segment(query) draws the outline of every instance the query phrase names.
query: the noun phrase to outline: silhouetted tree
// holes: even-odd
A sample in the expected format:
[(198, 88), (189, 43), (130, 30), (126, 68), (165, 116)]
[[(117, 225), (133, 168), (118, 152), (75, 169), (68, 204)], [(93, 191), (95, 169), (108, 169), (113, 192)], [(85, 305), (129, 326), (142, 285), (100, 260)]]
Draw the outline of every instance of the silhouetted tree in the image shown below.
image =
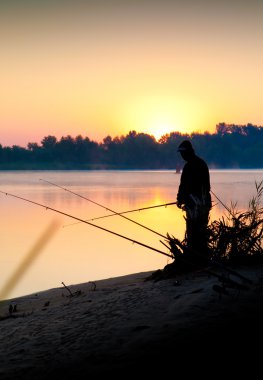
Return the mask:
[(154, 137), (144, 133), (138, 133), (135, 131), (130, 131), (127, 136), (123, 139), (121, 143), (121, 147), (123, 163), (129, 167), (142, 168), (152, 168), (156, 167), (159, 161), (159, 156), (157, 143)]
[(241, 125), (219, 123), (216, 127), (216, 133), (202, 133), (183, 134), (179, 132), (172, 132), (161, 137), (158, 142), (154, 137), (148, 134), (131, 131), (125, 136), (106, 136), (101, 144), (80, 135), (73, 137), (69, 135), (61, 137), (59, 142), (55, 136), (49, 135), (43, 138), (40, 145), (34, 142), (29, 142), (26, 149), (15, 145), (8, 147), (3, 147), (0, 143), (0, 160), (1, 168), (49, 168), (80, 168), (147, 169), (175, 169), (184, 164), (176, 149), (184, 139), (190, 139), (198, 152), (206, 161), (210, 167), (219, 168), (263, 168), (263, 127), (251, 124)]
[(57, 138), (54, 136), (48, 135), (48, 136), (43, 138), (41, 142), (42, 146), (43, 152), (42, 156), (44, 161), (49, 162), (55, 161), (54, 160), (56, 156), (55, 154), (57, 145)]
[(43, 148), (46, 149), (54, 149), (57, 143), (57, 138), (54, 136), (48, 135), (46, 138), (45, 136), (41, 142)]

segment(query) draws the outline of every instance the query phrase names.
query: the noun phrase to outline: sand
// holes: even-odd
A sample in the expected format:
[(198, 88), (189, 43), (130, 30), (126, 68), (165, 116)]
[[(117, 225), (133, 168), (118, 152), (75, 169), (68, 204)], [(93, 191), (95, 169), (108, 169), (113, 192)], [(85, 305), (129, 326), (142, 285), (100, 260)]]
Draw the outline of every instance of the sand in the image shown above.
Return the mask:
[(261, 354), (261, 347), (257, 349), (257, 343), (262, 344), (263, 306), (263, 265), (252, 267), (241, 267), (235, 269), (253, 282), (247, 284), (233, 276), (228, 277), (243, 285), (245, 289), (225, 288), (226, 295), (219, 293), (221, 282), (205, 270), (197, 271), (160, 281), (146, 280), (152, 272), (138, 273), (120, 277), (69, 286), (69, 290), (63, 286), (34, 294), (6, 301), (0, 305), (0, 379), (47, 379), (53, 377), (59, 379), (86, 379), (101, 375), (151, 377), (159, 373), (166, 377), (183, 370), (185, 376), (192, 371), (214, 375), (221, 371), (228, 371), (231, 364), (233, 369), (248, 366), (253, 379), (257, 353)]

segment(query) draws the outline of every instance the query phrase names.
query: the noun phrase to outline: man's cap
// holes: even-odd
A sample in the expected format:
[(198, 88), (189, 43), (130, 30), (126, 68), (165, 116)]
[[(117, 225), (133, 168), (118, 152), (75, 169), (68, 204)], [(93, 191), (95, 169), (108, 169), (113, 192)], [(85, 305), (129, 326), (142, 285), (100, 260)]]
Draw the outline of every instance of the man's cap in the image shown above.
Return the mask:
[(177, 151), (180, 152), (194, 152), (194, 150), (190, 141), (188, 140), (184, 140), (179, 146)]

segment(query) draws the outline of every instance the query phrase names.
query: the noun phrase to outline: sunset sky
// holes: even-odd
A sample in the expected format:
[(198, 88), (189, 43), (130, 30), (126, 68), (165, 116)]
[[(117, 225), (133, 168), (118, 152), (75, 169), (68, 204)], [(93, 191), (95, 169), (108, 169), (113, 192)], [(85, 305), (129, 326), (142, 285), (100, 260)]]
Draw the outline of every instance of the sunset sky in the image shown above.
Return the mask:
[(73, 136), (80, 134), (100, 142), (106, 135), (119, 136), (132, 130), (152, 134), (157, 138), (172, 131), (189, 132), (215, 131), (216, 124), (220, 122), (244, 124), (250, 123), (263, 125), (263, 0), (257, 0), (205, 0), (59, 0), (0, 0), (0, 44), (1, 48), (0, 93), (0, 143), (4, 146), (20, 145), (25, 147), (28, 142), (40, 142), (43, 137), (51, 134), (58, 138), (69, 134)]

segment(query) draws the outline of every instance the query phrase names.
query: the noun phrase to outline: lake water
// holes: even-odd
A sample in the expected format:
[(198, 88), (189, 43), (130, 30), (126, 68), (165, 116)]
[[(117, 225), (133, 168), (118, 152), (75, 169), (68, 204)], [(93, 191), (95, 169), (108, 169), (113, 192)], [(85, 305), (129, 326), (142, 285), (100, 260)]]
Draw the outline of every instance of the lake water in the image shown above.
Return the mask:
[[(1, 245), (0, 268), (1, 266), (0, 291), (23, 263), (25, 267), (15, 287), (5, 296), (11, 298), (61, 286), (62, 281), (67, 285), (74, 284), (163, 268), (171, 260), (166, 256), (89, 225), (77, 222), (69, 217), (19, 199), (0, 194), (1, 219), (0, 217)], [(172, 171), (11, 171), (1, 171), (0, 176), (0, 190), (34, 201), (82, 219), (88, 219), (110, 214), (107, 210), (71, 193), (41, 181), (43, 179), (57, 184), (117, 212), (151, 206), (175, 201), (180, 179), (180, 175)], [(260, 182), (263, 178), (263, 170), (210, 170), (212, 190), (223, 203), (229, 206), (231, 202), (237, 202), (239, 209), (246, 209), (249, 201), (256, 191), (255, 181)], [(127, 214), (127, 216), (163, 235), (170, 234), (182, 239), (184, 235), (185, 225), (182, 211), (175, 206), (168, 206)], [(160, 241), (161, 237), (118, 216), (113, 216), (93, 222), (100, 226), (167, 253), (169, 252)], [(47, 229), (55, 219), (60, 225), (41, 250), (37, 245)], [(225, 213), (225, 209), (212, 194), (214, 205), (211, 214), (211, 220), (217, 219)], [(33, 250), (37, 256), (30, 264), (24, 263)]]

